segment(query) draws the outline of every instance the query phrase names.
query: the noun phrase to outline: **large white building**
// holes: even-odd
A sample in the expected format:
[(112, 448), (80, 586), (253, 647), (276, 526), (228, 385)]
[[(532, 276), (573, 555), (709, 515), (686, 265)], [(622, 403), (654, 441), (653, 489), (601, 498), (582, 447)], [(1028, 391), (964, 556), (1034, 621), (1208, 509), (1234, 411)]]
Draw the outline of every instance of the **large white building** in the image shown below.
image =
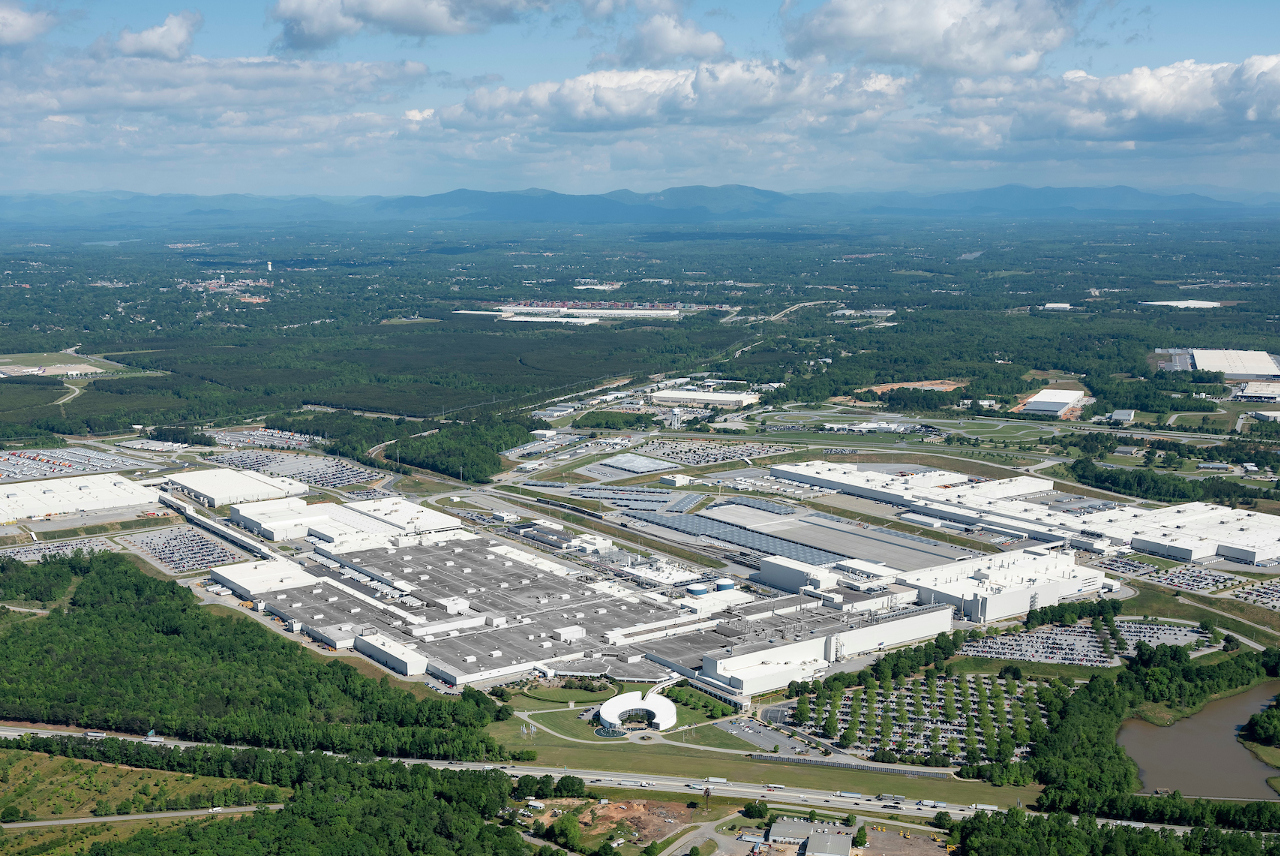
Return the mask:
[(760, 398), (759, 394), (747, 392), (719, 392), (700, 390), (666, 390), (655, 392), (650, 396), (652, 403), (656, 405), (681, 407), (702, 406), (722, 408), (738, 408), (758, 403)]
[(352, 548), (377, 546), (394, 536), (441, 532), (460, 529), (462, 525), (457, 518), (398, 498), (383, 498), (340, 505), (333, 503), (315, 503), (309, 505), (298, 496), (279, 499), (232, 505), (230, 515), (232, 522), (269, 540), (276, 541), (312, 537), (331, 544), (350, 544)]
[(158, 501), (159, 495), (155, 489), (129, 480), (118, 474), (95, 475), (11, 483), (0, 485), (0, 522), (12, 522), (20, 519), (46, 517), (63, 514), (121, 509), (152, 504)]
[(770, 471), (775, 477), (824, 487), (898, 506), (923, 517), (1018, 536), (1046, 543), (1063, 542), (1072, 547), (1106, 553), (1131, 548), (1185, 561), (1216, 555), (1244, 562), (1259, 563), (1280, 559), (1280, 517), (1244, 510), (1234, 510), (1205, 503), (1191, 503), (1159, 509), (1146, 509), (1133, 506), (1106, 507), (1091, 513), (1071, 513), (1034, 501), (1036, 495), (1054, 490), (1052, 480), (1031, 476), (985, 481), (952, 472), (932, 471), (910, 476), (859, 470), (857, 465), (820, 462), (775, 465)]
[(220, 468), (197, 470), (171, 475), (168, 480), (199, 502), (210, 507), (239, 503), (262, 501), (304, 495), (310, 491), (306, 484), (292, 479), (269, 476), (249, 470), (238, 470)]
[(1027, 413), (1049, 414), (1059, 416), (1063, 415), (1069, 409), (1080, 404), (1086, 396), (1085, 392), (1078, 390), (1056, 389), (1045, 389), (1034, 394), (1022, 405), (1022, 412)]
[(1191, 354), (1196, 369), (1223, 372), (1226, 376), (1243, 377), (1270, 377), (1280, 374), (1280, 369), (1271, 355), (1263, 351), (1192, 349)]

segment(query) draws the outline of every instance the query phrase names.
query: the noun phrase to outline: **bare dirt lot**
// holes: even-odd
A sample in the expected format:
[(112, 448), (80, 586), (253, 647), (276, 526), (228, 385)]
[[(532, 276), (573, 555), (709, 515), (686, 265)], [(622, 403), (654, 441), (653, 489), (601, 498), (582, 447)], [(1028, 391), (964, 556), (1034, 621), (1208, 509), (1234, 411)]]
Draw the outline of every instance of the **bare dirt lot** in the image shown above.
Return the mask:
[(583, 834), (587, 839), (612, 833), (642, 847), (650, 842), (663, 840), (692, 821), (693, 811), (681, 803), (641, 799), (630, 799), (604, 805), (596, 805), (593, 800), (570, 799), (544, 800), (547, 809), (535, 817), (548, 825), (554, 822), (557, 811), (564, 812), (589, 803), (580, 816)]

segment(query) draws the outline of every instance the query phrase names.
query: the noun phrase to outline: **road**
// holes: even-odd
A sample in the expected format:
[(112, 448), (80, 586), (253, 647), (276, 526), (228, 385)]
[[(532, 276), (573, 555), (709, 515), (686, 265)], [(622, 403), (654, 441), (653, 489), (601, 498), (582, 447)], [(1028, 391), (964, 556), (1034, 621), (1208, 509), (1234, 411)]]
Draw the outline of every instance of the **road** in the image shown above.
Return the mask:
[[(212, 812), (208, 809), (167, 812), (160, 812), (80, 818), (70, 818), (10, 823), (0, 825), (7, 830), (17, 830), (34, 828), (129, 821), (208, 816), (249, 813), (257, 810), (257, 806), (245, 806), (243, 807), (226, 807), (217, 812)], [(272, 811), (284, 809), (283, 804), (272, 804), (267, 807)]]

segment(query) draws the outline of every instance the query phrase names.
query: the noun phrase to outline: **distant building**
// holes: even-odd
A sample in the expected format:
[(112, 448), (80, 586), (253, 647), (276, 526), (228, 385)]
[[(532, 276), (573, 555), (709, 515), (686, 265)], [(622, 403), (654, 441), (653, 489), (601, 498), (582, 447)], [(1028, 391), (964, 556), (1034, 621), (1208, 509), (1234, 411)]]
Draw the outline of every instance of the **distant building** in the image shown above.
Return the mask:
[(1042, 307), (1044, 310), (1055, 311), (1069, 311), (1073, 309), (1072, 305), (1068, 303), (1047, 303)]
[(652, 393), (651, 402), (656, 405), (684, 407), (693, 406), (705, 406), (721, 408), (738, 408), (759, 402), (760, 397), (757, 393), (741, 392), (722, 392), (683, 390), (670, 390)]
[(1036, 393), (1023, 404), (1022, 412), (1062, 416), (1066, 411), (1082, 402), (1086, 395), (1083, 391), (1062, 389), (1047, 389)]

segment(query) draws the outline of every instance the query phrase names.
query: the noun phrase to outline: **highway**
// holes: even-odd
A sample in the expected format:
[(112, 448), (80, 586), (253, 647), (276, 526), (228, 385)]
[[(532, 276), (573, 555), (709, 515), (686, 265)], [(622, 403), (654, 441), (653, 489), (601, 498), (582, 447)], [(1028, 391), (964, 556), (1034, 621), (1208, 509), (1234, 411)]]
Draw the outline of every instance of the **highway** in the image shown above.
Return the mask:
[[(878, 815), (895, 814), (905, 822), (925, 823), (941, 810), (945, 810), (955, 819), (971, 817), (976, 809), (965, 805), (923, 806), (910, 799), (897, 804), (868, 793), (857, 798), (840, 796), (830, 791), (790, 786), (784, 787), (734, 782), (710, 783), (713, 795), (763, 801), (774, 807), (821, 811), (840, 815), (873, 813)], [(441, 769), (501, 770), (514, 778), (524, 775), (579, 776), (591, 788), (620, 788), (700, 796), (709, 783), (702, 777), (662, 776), (529, 764), (503, 764), (394, 758), (408, 765), (424, 764)], [(206, 810), (171, 812), (103, 818), (86, 818), (6, 824), (2, 828), (55, 825), (59, 823), (88, 823), (154, 817), (196, 816), (210, 813)], [(84, 731), (32, 727), (0, 726), (0, 737), (12, 738), (28, 734), (43, 736), (82, 736)], [(1171, 825), (1130, 823), (1099, 818), (1098, 823), (1167, 829), (1182, 834), (1191, 827)], [(218, 745), (166, 739), (163, 745), (187, 747)], [(128, 735), (109, 735), (134, 742), (146, 742), (145, 738)], [(253, 810), (246, 808), (226, 808), (227, 812)], [(929, 780), (914, 779), (913, 787)], [(1013, 807), (1001, 804), (1000, 811)], [(993, 789), (992, 798), (997, 798), (998, 791)]]

